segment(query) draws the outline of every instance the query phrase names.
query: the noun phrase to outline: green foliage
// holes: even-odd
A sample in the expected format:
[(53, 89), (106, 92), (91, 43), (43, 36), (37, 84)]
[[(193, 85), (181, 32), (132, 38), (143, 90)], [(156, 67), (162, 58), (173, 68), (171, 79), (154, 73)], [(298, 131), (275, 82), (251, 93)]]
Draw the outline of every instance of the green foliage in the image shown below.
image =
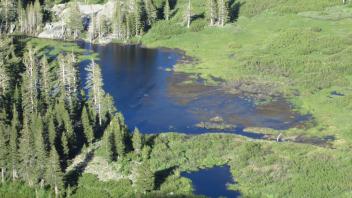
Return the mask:
[(140, 132), (138, 128), (135, 128), (134, 132), (133, 133), (132, 140), (134, 151), (138, 154), (140, 153), (143, 147), (144, 142), (143, 139), (144, 139), (142, 134)]
[(137, 190), (142, 193), (150, 192), (150, 191), (154, 190), (155, 186), (155, 177), (154, 173), (151, 169), (148, 163), (143, 163), (139, 165), (138, 165), (136, 173), (137, 174), (136, 183)]

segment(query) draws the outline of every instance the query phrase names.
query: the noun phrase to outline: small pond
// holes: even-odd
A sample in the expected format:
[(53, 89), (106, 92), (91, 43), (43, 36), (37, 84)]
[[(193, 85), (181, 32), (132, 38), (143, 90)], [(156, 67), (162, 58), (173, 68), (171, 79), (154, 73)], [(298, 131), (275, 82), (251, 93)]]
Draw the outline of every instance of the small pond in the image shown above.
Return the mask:
[(235, 198), (240, 197), (240, 193), (236, 191), (226, 189), (228, 184), (234, 184), (234, 180), (232, 179), (229, 166), (217, 166), (212, 168), (206, 169), (202, 169), (198, 171), (192, 172), (185, 172), (181, 173), (181, 176), (191, 179), (193, 186), (195, 195), (204, 195), (211, 198), (220, 198), (218, 197)]

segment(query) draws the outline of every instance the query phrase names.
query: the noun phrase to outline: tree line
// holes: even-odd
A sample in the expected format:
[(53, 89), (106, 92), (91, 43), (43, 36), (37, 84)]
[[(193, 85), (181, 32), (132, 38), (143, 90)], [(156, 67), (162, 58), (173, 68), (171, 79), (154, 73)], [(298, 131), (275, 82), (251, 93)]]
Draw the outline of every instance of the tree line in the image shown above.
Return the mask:
[[(112, 18), (102, 14), (92, 14), (89, 17), (88, 33), (87, 35), (90, 40), (100, 39), (108, 35), (112, 35), (116, 39), (124, 40), (142, 35), (150, 29), (157, 20), (171, 20), (173, 15), (177, 9), (171, 7), (169, 0), (164, 0), (161, 8), (157, 7), (153, 0), (116, 0), (114, 4), (115, 5)], [(51, 13), (52, 1), (39, 1), (5, 0), (0, 2), (0, 28), (1, 32), (18, 32), (30, 35), (37, 35), (43, 30), (44, 24), (55, 21), (62, 22), (62, 30), (61, 34), (67, 39), (77, 39), (84, 30), (82, 17), (79, 11), (79, 4), (75, 1), (67, 3), (67, 11), (63, 17), (56, 19), (53, 13)], [(229, 20), (229, 10), (231, 7), (229, 0), (208, 0), (206, 14), (210, 27), (215, 25), (224, 26)], [(184, 14), (184, 25), (189, 28), (194, 18), (192, 0), (188, 0), (188, 2), (183, 10)]]
[(9, 37), (1, 37), (0, 46), (0, 160), (1, 182), (22, 181), (31, 187), (51, 189), (55, 192), (56, 196), (62, 196), (70, 178), (65, 178), (65, 170), (71, 163), (72, 159), (80, 153), (83, 148), (91, 145), (102, 138), (102, 144), (106, 149), (109, 161), (116, 161), (132, 151), (140, 153), (143, 146), (143, 137), (137, 129), (132, 135), (124, 122), (123, 115), (116, 110), (111, 96), (104, 92), (102, 76), (100, 67), (93, 59), (87, 69), (87, 78), (84, 88), (81, 82), (76, 54), (62, 52), (56, 57), (48, 58), (37, 51), (35, 47), (29, 45), (24, 48), (22, 53)]

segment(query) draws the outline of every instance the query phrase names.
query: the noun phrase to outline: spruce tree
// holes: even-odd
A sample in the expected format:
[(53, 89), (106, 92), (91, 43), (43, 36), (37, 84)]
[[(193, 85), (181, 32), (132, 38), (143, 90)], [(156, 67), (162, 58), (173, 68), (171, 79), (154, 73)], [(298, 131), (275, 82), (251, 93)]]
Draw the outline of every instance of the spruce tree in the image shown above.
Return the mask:
[(18, 171), (19, 157), (18, 153), (19, 145), (19, 136), (20, 128), (21, 128), (17, 110), (16, 105), (14, 105), (13, 110), (13, 114), (11, 124), (10, 144), (10, 155), (11, 159), (12, 177), (13, 181), (17, 179), (18, 177)]
[(82, 111), (81, 119), (84, 132), (88, 145), (92, 144), (95, 138), (95, 135), (92, 127), (90, 118), (86, 107), (84, 107)]
[(136, 185), (138, 191), (142, 193), (150, 192), (150, 191), (154, 190), (155, 186), (155, 175), (153, 171), (151, 169), (149, 164), (145, 162), (140, 165), (139, 165), (137, 170)]
[(56, 129), (54, 121), (54, 117), (52, 116), (51, 116), (47, 118), (48, 125), (47, 129), (48, 133), (49, 144), (51, 148), (54, 144), (55, 146), (56, 134), (57, 136), (56, 132)]
[(8, 129), (1, 121), (0, 124), (0, 160), (1, 178), (1, 182), (4, 183), (6, 179), (6, 170), (8, 166), (7, 161), (8, 163), (8, 153), (9, 149), (7, 148), (9, 147), (8, 143)]
[(73, 39), (76, 40), (76, 39), (83, 30), (83, 25), (82, 20), (79, 9), (78, 4), (75, 2), (73, 2), (69, 4), (69, 8), (68, 13), (65, 19), (69, 35), (69, 36), (73, 36)]
[[(3, 24), (0, 26), (4, 28), (2, 30), (0, 27), (0, 32), (3, 31), (8, 32), (12, 23), (13, 25), (16, 19), (16, 10), (17, 12), (16, 5), (16, 1), (12, 0), (3, 0), (1, 1), (0, 2), (0, 8), (1, 12), (0, 13), (0, 24)], [(10, 33), (12, 33), (11, 31)]]
[(60, 191), (62, 191), (64, 187), (63, 178), (63, 173), (60, 164), (60, 159), (57, 151), (54, 145), (51, 149), (50, 151), (50, 155), (49, 159), (47, 163), (46, 174), (46, 179), (47, 181), (54, 190), (55, 194), (56, 197), (60, 197)]
[(219, 25), (222, 27), (227, 23), (229, 15), (228, 10), (227, 0), (219, 0), (219, 4), (218, 6), (219, 12), (218, 10), (219, 14)]
[(96, 116), (98, 118), (99, 126), (102, 126), (103, 118), (103, 106), (102, 102), (105, 95), (105, 93), (103, 89), (103, 83), (101, 71), (100, 66), (96, 64), (94, 60), (92, 60), (90, 65), (85, 69), (88, 73), (86, 84), (86, 88), (90, 90), (89, 91), (90, 100)]
[(143, 33), (143, 29), (144, 29), (142, 21), (143, 19), (142, 20), (143, 11), (142, 6), (140, 0), (135, 0), (134, 17), (135, 23), (134, 21), (135, 27), (135, 35), (137, 35), (137, 36), (142, 34)]
[(144, 0), (144, 3), (147, 16), (147, 24), (150, 26), (156, 21), (157, 17), (157, 11), (155, 6), (153, 2), (153, 0)]
[(79, 83), (80, 82), (79, 77), (76, 61), (77, 61), (75, 56), (72, 52), (72, 54), (59, 54), (58, 59), (59, 69), (57, 77), (58, 81), (58, 85), (60, 88), (60, 95), (64, 100), (66, 105), (69, 109), (71, 115), (74, 114), (75, 110), (77, 109), (78, 101), (78, 97), (80, 92)]
[(46, 56), (45, 55), (41, 58), (40, 63), (40, 89), (41, 97), (43, 101), (45, 107), (48, 107), (50, 103), (50, 98), (51, 84), (52, 78), (51, 80), (50, 69)]
[(23, 77), (23, 83), (22, 87), (23, 89), (22, 93), (23, 99), (23, 109), (27, 115), (28, 116), (32, 113), (36, 113), (38, 109), (38, 92), (39, 88), (38, 83), (38, 76), (37, 59), (35, 55), (35, 49), (30, 46), (29, 46), (27, 50), (27, 52), (25, 52), (23, 61), (26, 70)]
[(217, 18), (217, 1), (215, 0), (208, 0), (208, 15), (210, 22), (210, 26), (211, 26), (215, 25)]
[(133, 131), (132, 141), (134, 150), (138, 155), (141, 151), (143, 146), (143, 137), (138, 128), (135, 128), (134, 133)]
[(27, 183), (29, 186), (33, 186), (35, 184), (36, 180), (36, 172), (35, 168), (36, 168), (35, 144), (34, 135), (29, 126), (29, 121), (25, 115), (23, 123), (23, 128), (21, 132), (20, 146), (19, 151), (21, 158), (20, 168), (21, 176)]
[(36, 159), (36, 170), (35, 168), (36, 176), (37, 180), (41, 180), (41, 184), (43, 185), (45, 170), (46, 159), (48, 155), (47, 156), (46, 149), (46, 139), (44, 135), (44, 131), (43, 120), (41, 116), (39, 115), (32, 115), (31, 130), (33, 132), (34, 136), (35, 153)]

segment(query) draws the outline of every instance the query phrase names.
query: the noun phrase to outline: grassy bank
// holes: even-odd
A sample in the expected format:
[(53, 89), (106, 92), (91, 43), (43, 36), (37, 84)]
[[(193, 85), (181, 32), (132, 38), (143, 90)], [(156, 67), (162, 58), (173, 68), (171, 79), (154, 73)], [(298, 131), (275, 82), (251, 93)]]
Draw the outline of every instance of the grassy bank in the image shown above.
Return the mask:
[[(197, 19), (189, 30), (179, 25), (179, 19), (177, 15), (173, 21), (162, 21), (155, 25), (142, 39), (143, 43), (151, 47), (164, 46), (183, 49), (187, 54), (197, 59), (196, 64), (182, 65), (177, 65), (175, 71), (191, 73), (198, 73), (210, 83), (214, 83), (212, 77), (220, 78), (228, 82), (244, 82), (261, 85), (265, 84), (274, 87), (286, 97), (295, 104), (297, 110), (306, 113), (312, 114), (317, 124), (313, 128), (301, 130), (294, 130), (293, 134), (306, 134), (322, 136), (333, 134), (336, 138), (350, 143), (352, 139), (351, 129), (352, 125), (349, 119), (352, 115), (351, 106), (351, 100), (352, 96), (350, 86), (352, 81), (351, 52), (352, 39), (350, 29), (352, 22), (352, 7), (339, 5), (341, 1), (284, 1), (280, 2), (267, 0), (262, 1), (247, 0), (239, 9), (239, 19), (233, 24), (229, 24), (222, 28), (204, 26), (204, 19)], [(183, 1), (179, 1), (178, 5), (181, 10)], [(201, 13), (205, 10), (199, 9), (196, 13)], [(335, 92), (340, 94), (331, 94)]]

